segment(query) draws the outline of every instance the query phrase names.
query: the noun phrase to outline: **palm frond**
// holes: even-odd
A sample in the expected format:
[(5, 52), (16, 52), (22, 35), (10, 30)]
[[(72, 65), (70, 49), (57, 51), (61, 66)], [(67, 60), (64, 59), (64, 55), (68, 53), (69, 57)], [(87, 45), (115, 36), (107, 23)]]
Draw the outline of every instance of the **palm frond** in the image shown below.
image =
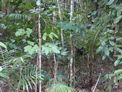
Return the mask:
[(38, 77), (39, 73), (37, 73), (38, 74), (36, 78), (36, 73), (37, 71), (36, 70), (36, 66), (34, 65), (29, 65), (25, 67), (21, 70), (19, 81), (19, 82), (15, 84), (19, 85), (17, 87), (17, 89), (20, 89), (30, 91), (28, 90), (33, 88), (33, 86), (36, 86), (37, 82), (36, 84), (36, 79), (39, 80), (40, 80), (40, 76), (39, 75)]
[(16, 13), (12, 13), (8, 15), (7, 14), (7, 18), (11, 20), (28, 20), (32, 18), (28, 15), (26, 14), (24, 14)]
[(71, 88), (73, 87), (68, 87), (68, 86), (62, 83), (58, 83), (54, 84), (50, 87), (46, 89), (46, 92), (76, 92), (75, 89)]

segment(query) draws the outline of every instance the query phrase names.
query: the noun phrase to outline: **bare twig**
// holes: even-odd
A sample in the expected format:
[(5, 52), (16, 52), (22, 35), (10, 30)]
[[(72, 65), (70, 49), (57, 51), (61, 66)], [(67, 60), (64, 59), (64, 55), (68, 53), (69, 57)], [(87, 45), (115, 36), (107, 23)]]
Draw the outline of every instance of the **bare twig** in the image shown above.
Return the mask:
[(97, 86), (100, 80), (101, 74), (102, 73), (100, 73), (96, 83), (92, 91), (93, 92), (95, 92)]

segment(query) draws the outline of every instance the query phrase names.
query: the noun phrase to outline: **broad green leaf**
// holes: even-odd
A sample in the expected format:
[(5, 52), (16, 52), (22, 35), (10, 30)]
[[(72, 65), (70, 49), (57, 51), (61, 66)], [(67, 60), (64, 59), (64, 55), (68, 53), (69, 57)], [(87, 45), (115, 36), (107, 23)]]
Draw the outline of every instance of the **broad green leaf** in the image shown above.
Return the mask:
[(0, 72), (0, 77), (7, 79), (9, 79), (9, 77), (6, 73)]
[(38, 45), (30, 46), (32, 45), (28, 45), (24, 47), (24, 52), (28, 53), (32, 55), (32, 54), (37, 53), (38, 49)]
[(114, 74), (117, 75), (122, 74), (122, 69), (117, 69), (119, 70), (115, 70)]
[(116, 43), (113, 41), (109, 41), (109, 43), (113, 46), (115, 46)]
[(122, 37), (117, 37), (116, 39), (117, 41), (121, 41), (122, 39)]
[(109, 53), (109, 48), (107, 47), (105, 47), (104, 50), (105, 55), (108, 56), (109, 56), (110, 52)]
[(24, 47), (24, 52), (25, 52), (32, 55), (34, 51), (33, 52), (32, 46), (29, 45)]
[(105, 60), (106, 56), (107, 55), (103, 55), (102, 58), (102, 60)]
[(122, 74), (118, 75), (118, 80), (121, 80), (122, 78)]
[(31, 50), (32, 48), (32, 46), (30, 45), (28, 45), (24, 47), (24, 51), (27, 52)]
[(32, 46), (33, 44), (34, 46), (34, 42), (30, 41), (27, 41), (28, 44)]
[(38, 45), (34, 45), (32, 49), (35, 51), (33, 52), (37, 52), (39, 49)]
[(18, 29), (16, 33), (15, 32), (15, 36), (18, 36), (16, 37), (21, 36), (25, 35), (25, 33), (26, 33), (24, 29)]
[(1, 24), (0, 22), (0, 29), (6, 29), (8, 27), (4, 24)]
[(52, 45), (52, 52), (58, 54), (60, 53), (60, 49), (55, 45)]
[(41, 4), (41, 0), (37, 0), (36, 3), (37, 6), (40, 6)]
[(103, 47), (101, 46), (97, 48), (96, 53), (98, 53), (102, 51), (103, 49)]
[(109, 0), (109, 3), (108, 1), (107, 5), (111, 5), (115, 0)]
[(31, 37), (30, 36), (32, 32), (32, 29), (28, 28), (27, 27), (26, 33), (27, 37)]
[(45, 33), (44, 33), (42, 37), (44, 41), (45, 40), (47, 39), (47, 35), (49, 34)]
[(43, 45), (42, 48), (42, 52), (47, 55), (51, 53), (51, 48), (49, 46)]
[(122, 18), (122, 15), (119, 16), (114, 20), (114, 24), (116, 24), (120, 22)]
[(114, 66), (116, 66), (120, 64), (121, 60), (117, 59), (114, 63)]
[(58, 54), (60, 53), (61, 48), (60, 48), (55, 44), (49, 43), (47, 43), (43, 45), (42, 48), (42, 52), (46, 54), (46, 55), (55, 53)]
[(105, 40), (104, 42), (103, 40), (101, 43), (102, 46), (105, 46), (106, 44)]
[(122, 59), (122, 55), (118, 55), (117, 59), (120, 59), (118, 60)]
[(2, 66), (0, 66), (0, 73), (3, 69)]
[(4, 43), (0, 42), (0, 47), (2, 47), (6, 49), (7, 49), (7, 47)]

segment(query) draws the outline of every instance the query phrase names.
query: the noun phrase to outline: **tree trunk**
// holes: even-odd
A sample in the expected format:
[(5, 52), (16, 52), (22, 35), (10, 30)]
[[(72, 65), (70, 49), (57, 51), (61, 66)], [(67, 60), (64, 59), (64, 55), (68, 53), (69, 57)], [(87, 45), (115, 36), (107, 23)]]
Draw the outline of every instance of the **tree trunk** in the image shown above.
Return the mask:
[[(41, 74), (42, 59), (41, 60), (42, 56), (41, 50), (42, 44), (42, 38), (41, 27), (41, 23), (40, 22), (41, 16), (39, 12), (38, 17), (38, 43), (39, 49), (38, 56), (37, 65), (38, 63), (38, 68)], [(39, 92), (41, 92), (42, 87), (41, 84), (41, 80), (39, 80)], [(40, 11), (40, 7), (39, 5), (39, 9)]]

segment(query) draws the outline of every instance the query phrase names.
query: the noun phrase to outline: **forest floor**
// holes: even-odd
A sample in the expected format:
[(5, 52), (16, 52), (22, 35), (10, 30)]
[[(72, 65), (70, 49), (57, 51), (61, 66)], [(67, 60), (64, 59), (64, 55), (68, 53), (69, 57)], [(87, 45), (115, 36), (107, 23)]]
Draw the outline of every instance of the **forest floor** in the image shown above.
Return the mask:
[[(90, 68), (89, 66), (87, 67), (86, 68), (87, 64), (86, 62), (81, 62), (80, 64), (79, 71), (78, 71), (75, 73), (77, 82), (76, 84), (78, 85), (74, 85), (79, 89), (84, 91), (82, 92), (92, 92), (95, 85), (97, 81), (99, 76), (100, 76), (100, 79), (97, 85), (96, 89), (97, 90), (93, 92), (122, 92), (122, 86), (121, 82), (119, 83), (118, 81), (118, 86), (115, 85), (114, 80), (115, 80), (113, 76), (111, 79), (107, 78), (109, 74), (112, 74), (113, 72), (116, 68), (117, 67), (113, 67), (114, 63), (114, 62), (109, 60), (105, 61), (99, 60), (95, 60), (97, 61), (92, 62), (92, 64)], [(86, 89), (86, 91), (83, 90)], [(78, 91), (81, 92), (83, 91)]]
[[(96, 84), (98, 77), (100, 74), (101, 73), (100, 79), (97, 85), (96, 90), (97, 91), (93, 91), (96, 92), (122, 92), (122, 86), (120, 83), (119, 86), (115, 86), (114, 83), (114, 79), (106, 79), (107, 74), (111, 74), (115, 69), (115, 67), (113, 67), (113, 63), (114, 63), (113, 61), (109, 61), (95, 60), (96, 61), (92, 62), (92, 65), (88, 66), (87, 62), (85, 61), (80, 61), (75, 64), (74, 71), (75, 75), (74, 73), (74, 86), (77, 91), (78, 92), (93, 92), (92, 90), (93, 90), (95, 84)], [(45, 72), (46, 76), (45, 79), (47, 80), (42, 81), (43, 86), (42, 90), (44, 90), (41, 92), (46, 92), (44, 91), (48, 86), (50, 78), (53, 78), (54, 66), (52, 66), (53, 62), (53, 59), (45, 59), (44, 61), (43, 59), (43, 63), (42, 66), (44, 67), (42, 67)], [(57, 77), (59, 78), (61, 77), (63, 81), (65, 81), (66, 83), (70, 82), (68, 80), (69, 73), (68, 65), (63, 62), (59, 62), (58, 68), (58, 72)], [(3, 89), (7, 89), (6, 87)], [(8, 92), (10, 91), (6, 91), (4, 92)], [(35, 91), (31, 91), (29, 92), (33, 92)], [(61, 75), (63, 76), (58, 76)]]
[[(92, 63), (91, 67), (87, 65), (87, 62), (83, 61), (78, 62), (75, 66), (74, 71), (75, 75), (74, 76), (74, 86), (78, 92), (92, 92), (91, 90), (94, 88), (94, 84), (95, 85), (99, 75), (100, 75), (101, 72), (101, 74), (100, 79), (97, 85), (96, 89), (97, 90), (93, 92), (121, 92), (122, 92), (122, 88), (121, 85), (120, 85), (116, 87), (114, 84), (114, 79), (108, 79), (106, 78), (108, 74), (111, 74), (115, 69), (115, 67), (113, 67), (114, 62), (112, 61), (107, 61), (97, 60), (93, 62)], [(59, 67), (58, 69), (59, 71), (57, 72), (63, 72), (64, 76), (63, 78), (65, 79), (62, 79), (66, 82), (68, 82), (67, 80), (69, 72), (67, 65), (67, 64), (60, 63), (58, 67)], [(46, 63), (43, 65), (47, 67), (44, 70), (48, 71), (48, 75), (49, 73), (52, 78), (53, 76), (53, 70), (54, 68), (51, 63), (49, 64)]]

